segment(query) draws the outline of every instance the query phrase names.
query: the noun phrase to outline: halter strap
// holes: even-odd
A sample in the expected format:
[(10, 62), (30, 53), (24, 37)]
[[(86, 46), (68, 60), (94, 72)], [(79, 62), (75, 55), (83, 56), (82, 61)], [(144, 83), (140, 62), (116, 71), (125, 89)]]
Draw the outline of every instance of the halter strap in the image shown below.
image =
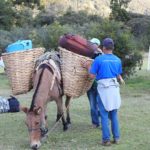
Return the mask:
[(29, 133), (30, 132), (40, 130), (41, 132), (41, 127), (39, 128), (28, 128)]

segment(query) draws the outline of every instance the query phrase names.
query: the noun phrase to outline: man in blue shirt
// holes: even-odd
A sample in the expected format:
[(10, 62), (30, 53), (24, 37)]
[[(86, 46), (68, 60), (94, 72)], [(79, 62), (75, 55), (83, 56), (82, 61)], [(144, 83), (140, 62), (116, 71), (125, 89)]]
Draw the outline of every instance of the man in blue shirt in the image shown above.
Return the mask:
[(121, 83), (125, 83), (121, 76), (122, 70), (121, 60), (116, 56), (113, 53), (114, 47), (114, 43), (112, 39), (111, 38), (107, 38), (103, 40), (103, 50), (104, 54), (100, 56), (97, 57), (94, 61), (91, 67), (88, 63), (82, 65), (88, 69), (89, 69), (90, 77), (92, 78), (96, 78), (98, 85), (97, 89), (99, 94), (98, 101), (98, 106), (100, 111), (102, 128), (102, 145), (106, 146), (110, 146), (111, 144), (110, 139), (109, 120), (110, 118), (111, 122), (111, 126), (113, 137), (113, 141), (111, 142), (118, 144), (118, 143), (120, 136), (119, 125), (117, 111), (119, 108), (121, 104), (121, 102), (119, 84), (117, 81), (117, 78)]

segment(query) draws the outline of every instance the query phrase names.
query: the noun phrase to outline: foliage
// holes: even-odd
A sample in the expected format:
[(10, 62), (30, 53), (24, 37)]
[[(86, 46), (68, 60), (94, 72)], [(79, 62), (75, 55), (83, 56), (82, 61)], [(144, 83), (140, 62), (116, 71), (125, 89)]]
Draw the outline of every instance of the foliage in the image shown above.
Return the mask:
[(148, 16), (137, 16), (137, 17), (130, 19), (131, 20), (127, 22), (127, 24), (130, 28), (131, 26), (131, 30), (133, 34), (136, 38), (139, 44), (138, 43), (139, 49), (147, 51), (149, 46), (150, 40), (150, 17)]
[[(33, 43), (33, 47), (44, 47), (48, 50), (52, 48), (57, 49), (59, 37), (65, 33), (70, 32), (75, 34), (79, 34), (88, 39), (95, 37), (101, 39), (108, 37), (112, 37), (116, 44), (115, 46), (116, 48), (114, 52), (116, 54), (122, 59), (123, 65), (123, 69), (126, 76), (132, 75), (135, 71), (136, 67), (140, 67), (142, 58), (140, 54), (137, 50), (138, 46), (129, 28), (122, 23), (115, 21), (110, 21), (106, 19), (102, 19), (101, 17), (94, 15), (90, 15), (87, 13), (82, 11), (76, 12), (71, 11), (73, 10), (68, 10), (67, 13), (60, 17), (58, 16), (54, 16), (48, 12), (42, 10), (39, 14), (34, 20), (33, 15), (33, 9), (23, 5), (18, 5), (20, 6), (15, 6), (15, 22), (12, 27), (10, 31), (5, 30), (1, 30), (0, 39), (1, 37), (0, 44), (0, 54), (4, 50), (7, 45), (21, 39), (31, 39)], [(117, 6), (121, 8), (125, 7), (125, 3), (122, 3), (121, 6)], [(44, 21), (43, 18), (47, 18)]]
[(89, 15), (87, 12), (83, 11), (75, 12), (69, 9), (64, 15), (58, 18), (58, 21), (62, 24), (67, 24), (65, 23), (69, 24), (73, 24), (82, 25), (86, 23), (93, 22), (101, 22), (102, 20), (103, 19), (99, 16), (95, 15)]
[(63, 25), (63, 26), (58, 23), (59, 22), (54, 22), (54, 23), (48, 26), (45, 26), (41, 28), (37, 29), (34, 30), (31, 36), (31, 40), (32, 39), (34, 44), (37, 46), (42, 46), (49, 50), (51, 48), (57, 49), (56, 48), (58, 47), (58, 43), (59, 37), (65, 33), (70, 32), (72, 32), (72, 28), (71, 27), (67, 25)]
[(11, 30), (12, 27), (16, 27), (17, 26), (22, 27), (28, 25), (32, 25), (33, 23), (33, 10), (30, 8), (23, 5), (17, 6), (14, 5), (10, 2), (12, 1), (7, 1), (3, 0), (5, 1), (0, 1), (0, 23), (1, 21), (0, 28), (2, 30)]
[(0, 31), (0, 54), (5, 51), (6, 46), (18, 40), (24, 40), (31, 39), (33, 43), (33, 47), (44, 47), (48, 50), (52, 48), (55, 49), (57, 48), (58, 44), (59, 37), (65, 33), (70, 32), (68, 33), (73, 32), (73, 28), (72, 28), (68, 25), (61, 25), (57, 22), (54, 22), (54, 23), (48, 26), (38, 27), (40, 28), (34, 28), (31, 26), (27, 26), (23, 28), (18, 27), (14, 28), (13, 27), (11, 31), (1, 30)]
[(114, 40), (115, 44), (115, 48), (114, 53), (121, 58), (123, 64), (123, 68), (124, 76), (127, 77), (128, 77), (134, 73), (135, 73), (136, 68), (137, 66), (140, 70), (142, 63), (142, 57), (140, 53), (138, 52), (137, 47), (138, 49), (135, 39), (128, 28), (122, 23), (114, 21), (105, 20), (100, 24), (96, 23), (90, 24), (89, 29), (87, 29), (86, 36), (91, 38), (94, 37), (101, 39), (103, 39), (107, 37), (111, 37)]
[(49, 25), (53, 23), (55, 21), (56, 17), (56, 16), (52, 14), (47, 12), (43, 9), (42, 9), (39, 14), (35, 17), (34, 21), (34, 25), (35, 27), (40, 26)]
[(30, 26), (33, 25), (33, 10), (30, 8), (23, 5), (19, 6), (16, 6), (16, 12), (14, 16), (16, 21), (15, 22), (15, 26), (22, 27), (30, 25)]
[(3, 52), (5, 52), (5, 48), (10, 44), (17, 41), (18, 40), (22, 40), (29, 39), (30, 37), (31, 32), (32, 34), (31, 30), (32, 32), (32, 28), (28, 26), (28, 27), (21, 28), (17, 27), (18, 28), (12, 28), (12, 29), (11, 31), (1, 30), (0, 31), (0, 40), (1, 38), (0, 43), (0, 54)]
[(32, 7), (33, 9), (34, 5), (35, 4), (40, 5), (40, 0), (12, 0), (13, 4), (18, 5), (24, 5), (30, 7)]
[(15, 12), (13, 8), (11, 7), (13, 6), (11, 2), (9, 1), (1, 0), (0, 3), (0, 29), (9, 30), (10, 30), (10, 29), (14, 24), (14, 16)]
[(4, 53), (4, 49), (10, 42), (11, 44), (10, 33), (10, 32), (5, 30), (0, 30), (0, 56), (3, 51)]
[(130, 19), (129, 16), (128, 11), (127, 13), (126, 9), (128, 5), (128, 3), (132, 0), (111, 0), (110, 5), (111, 10), (110, 19), (114, 19), (114, 20), (126, 22), (127, 21)]

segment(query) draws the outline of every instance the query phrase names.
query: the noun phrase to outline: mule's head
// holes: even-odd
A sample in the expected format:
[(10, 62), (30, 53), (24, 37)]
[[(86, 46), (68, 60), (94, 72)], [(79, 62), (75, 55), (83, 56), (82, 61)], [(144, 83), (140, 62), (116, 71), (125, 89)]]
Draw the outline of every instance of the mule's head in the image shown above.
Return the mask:
[(41, 137), (41, 116), (40, 118), (42, 109), (41, 107), (36, 108), (35, 106), (32, 111), (28, 111), (30, 110), (28, 108), (24, 108), (22, 109), (26, 114), (26, 118), (25, 123), (27, 126), (29, 132), (30, 140), (30, 147), (35, 150), (39, 148), (41, 145), (41, 141), (40, 143)]

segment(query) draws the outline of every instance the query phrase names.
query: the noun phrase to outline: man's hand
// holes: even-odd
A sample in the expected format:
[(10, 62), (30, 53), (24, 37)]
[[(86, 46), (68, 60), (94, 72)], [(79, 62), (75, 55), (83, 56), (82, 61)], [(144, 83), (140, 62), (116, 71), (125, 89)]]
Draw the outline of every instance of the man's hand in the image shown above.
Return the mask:
[[(81, 63), (82, 67), (87, 69), (88, 71), (89, 72), (91, 65), (91, 61), (81, 61)], [(92, 74), (89, 73), (89, 78), (94, 79), (96, 77), (94, 76), (96, 75)]]
[(121, 77), (120, 82), (121, 84), (125, 85), (125, 82)]
[(121, 84), (125, 85), (125, 81), (123, 79), (121, 75), (118, 75), (117, 79), (118, 77), (118, 79)]
[(89, 69), (91, 65), (91, 61), (81, 61), (81, 64), (83, 68)]

